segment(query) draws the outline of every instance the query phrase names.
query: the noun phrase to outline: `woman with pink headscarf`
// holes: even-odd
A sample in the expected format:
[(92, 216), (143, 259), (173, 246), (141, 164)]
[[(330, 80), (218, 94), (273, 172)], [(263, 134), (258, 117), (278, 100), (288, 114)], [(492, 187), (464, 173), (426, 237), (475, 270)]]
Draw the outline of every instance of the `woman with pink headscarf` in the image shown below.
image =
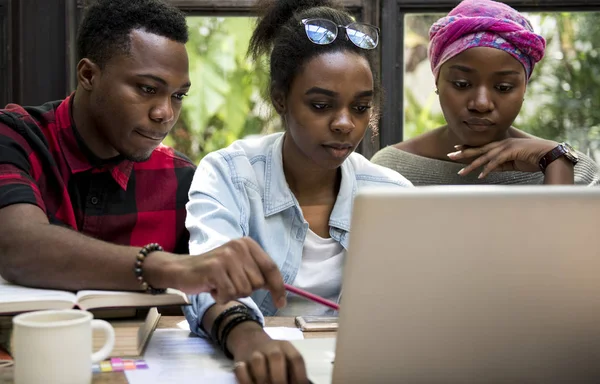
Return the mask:
[(429, 56), (440, 102), (447, 125), (414, 138), (383, 149), (372, 158), (373, 162), (396, 170), (416, 185), (467, 184), (575, 184), (595, 185), (599, 183), (598, 167), (590, 158), (576, 151), (568, 143), (560, 143), (532, 136), (512, 126), (522, 106), (527, 85), (535, 65), (544, 55), (545, 39), (534, 32), (530, 23), (522, 14), (505, 4), (489, 0), (464, 0), (445, 17), (438, 20), (430, 29)]

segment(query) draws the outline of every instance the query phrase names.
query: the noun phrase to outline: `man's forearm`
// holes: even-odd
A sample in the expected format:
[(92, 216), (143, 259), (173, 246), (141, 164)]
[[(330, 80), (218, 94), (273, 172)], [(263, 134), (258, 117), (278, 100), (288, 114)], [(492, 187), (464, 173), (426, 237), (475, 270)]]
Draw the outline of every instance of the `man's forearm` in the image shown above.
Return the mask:
[(70, 290), (95, 289), (137, 290), (141, 288), (135, 278), (133, 269), (137, 252), (136, 248), (111, 244), (85, 236), (72, 230), (49, 224), (33, 223), (4, 230), (0, 242), (0, 274), (6, 279), (15, 283), (29, 286)]
[[(93, 289), (138, 290), (143, 289), (135, 273), (137, 255), (141, 248), (116, 245), (88, 237), (72, 230), (49, 224), (46, 215), (39, 207), (26, 204), (14, 204), (0, 209), (0, 274), (3, 278), (15, 283), (29, 286), (70, 290)], [(284, 297), (285, 291), (282, 278), (276, 265), (253, 240), (246, 238), (233, 240), (202, 255), (177, 255), (167, 252), (155, 251), (143, 261), (141, 277), (150, 286), (157, 288), (176, 288), (188, 294), (195, 294), (212, 291), (221, 303), (250, 295), (253, 290), (266, 288), (276, 297)]]
[[(136, 279), (134, 268), (137, 254), (140, 248), (112, 244), (92, 238), (67, 228), (49, 224), (45, 213), (37, 206), (26, 204), (16, 204), (0, 209), (0, 274), (4, 279), (21, 285), (69, 290), (94, 289), (121, 290), (141, 290), (141, 285)], [(143, 274), (145, 281), (157, 288), (168, 287), (178, 279), (172, 276), (173, 261), (179, 256), (163, 252), (155, 252), (143, 262)]]

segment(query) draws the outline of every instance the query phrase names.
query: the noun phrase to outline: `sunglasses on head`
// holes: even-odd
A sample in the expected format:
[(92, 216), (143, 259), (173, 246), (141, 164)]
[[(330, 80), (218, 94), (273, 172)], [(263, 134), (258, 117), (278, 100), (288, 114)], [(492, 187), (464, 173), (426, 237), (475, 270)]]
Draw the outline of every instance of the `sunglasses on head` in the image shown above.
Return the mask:
[(345, 26), (339, 25), (328, 19), (316, 18), (304, 19), (301, 22), (304, 26), (307, 37), (312, 42), (319, 45), (325, 45), (333, 43), (337, 37), (340, 28), (344, 28), (348, 39), (356, 46), (363, 49), (374, 49), (378, 46), (380, 29), (372, 25), (358, 22), (351, 23)]

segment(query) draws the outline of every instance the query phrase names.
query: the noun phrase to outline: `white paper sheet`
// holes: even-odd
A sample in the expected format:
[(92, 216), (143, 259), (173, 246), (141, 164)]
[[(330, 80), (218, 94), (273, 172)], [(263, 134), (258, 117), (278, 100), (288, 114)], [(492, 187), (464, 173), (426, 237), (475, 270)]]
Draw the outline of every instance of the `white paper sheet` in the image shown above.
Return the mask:
[(264, 329), (267, 334), (273, 339), (278, 340), (300, 340), (304, 339), (303, 333), (300, 329), (296, 328), (286, 327), (265, 327)]
[[(145, 353), (144, 358), (149, 368), (143, 370), (125, 371), (129, 384), (175, 383), (193, 383), (208, 382), (218, 384), (236, 384), (235, 376), (232, 372), (233, 364), (231, 360), (227, 359), (221, 351), (215, 349), (211, 343), (206, 340), (192, 335), (185, 329), (158, 329), (153, 334)], [(303, 333), (298, 328), (274, 327), (266, 327), (265, 330), (272, 338), (282, 340), (296, 340), (303, 339)]]
[(38, 301), (51, 300), (75, 303), (76, 298), (75, 294), (65, 291), (34, 288), (26, 287), (12, 284), (0, 277), (0, 293), (1, 301), (11, 303), (11, 302), (30, 301)]
[(291, 342), (303, 356), (309, 378), (313, 384), (331, 384), (335, 355), (336, 338), (310, 338), (312, 339), (295, 340)]
[(144, 358), (149, 368), (143, 370), (125, 371), (129, 384), (177, 383), (201, 383), (206, 382), (215, 383), (232, 384), (236, 383), (235, 377), (232, 371), (233, 363), (224, 356), (222, 352), (217, 350), (207, 340), (191, 335), (187, 330), (169, 329), (158, 329), (153, 334), (145, 353)]
[[(287, 327), (265, 327), (264, 329), (267, 334), (273, 339), (278, 340), (298, 340), (305, 339), (301, 330), (297, 328)], [(185, 320), (176, 324), (177, 328), (189, 331), (190, 330), (188, 322)]]

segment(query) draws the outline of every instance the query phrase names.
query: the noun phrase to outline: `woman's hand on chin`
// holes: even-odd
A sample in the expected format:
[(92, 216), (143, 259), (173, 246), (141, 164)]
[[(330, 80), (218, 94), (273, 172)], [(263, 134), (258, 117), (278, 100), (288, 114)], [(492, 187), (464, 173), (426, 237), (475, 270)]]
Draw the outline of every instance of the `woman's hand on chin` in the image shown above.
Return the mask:
[(481, 179), (487, 176), (490, 172), (497, 171), (511, 171), (534, 172), (540, 171), (539, 164), (542, 157), (558, 145), (558, 143), (550, 140), (535, 138), (509, 138), (500, 141), (492, 142), (483, 146), (478, 147), (456, 146), (457, 151), (446, 155), (453, 161), (473, 158), (473, 161), (458, 172), (459, 175), (464, 176), (483, 166), (483, 169), (477, 178)]

